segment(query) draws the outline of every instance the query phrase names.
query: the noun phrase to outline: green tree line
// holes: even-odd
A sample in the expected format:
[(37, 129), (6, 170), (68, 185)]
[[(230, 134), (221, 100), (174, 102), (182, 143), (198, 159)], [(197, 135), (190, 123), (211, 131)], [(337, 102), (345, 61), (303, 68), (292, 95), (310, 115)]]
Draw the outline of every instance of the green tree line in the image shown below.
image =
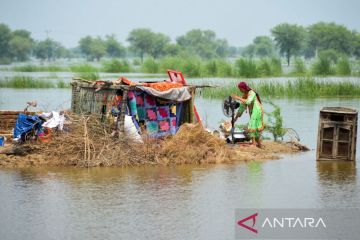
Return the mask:
[(271, 36), (260, 36), (255, 38), (253, 42), (242, 50), (243, 55), (249, 57), (260, 57), (279, 55), (284, 57), (289, 65), (292, 57), (301, 56), (308, 59), (310, 58), (326, 56), (328, 52), (332, 52), (339, 56), (343, 56), (360, 58), (360, 34), (356, 31), (350, 30), (344, 26), (333, 23), (319, 22), (312, 25), (305, 27), (295, 24), (282, 23), (271, 29)]
[(34, 40), (29, 31), (21, 29), (12, 31), (6, 24), (0, 24), (0, 62), (26, 61), (31, 57), (49, 61), (59, 58), (84, 57), (90, 61), (99, 60), (104, 57), (114, 58), (139, 57), (142, 63), (144, 58), (149, 57), (156, 59), (164, 57), (175, 57), (194, 56), (204, 59), (214, 59), (243, 56), (249, 58), (263, 58), (284, 57), (289, 65), (292, 58), (297, 57), (312, 58), (330, 55), (321, 53), (330, 51), (339, 56), (343, 56), (360, 58), (360, 34), (341, 25), (334, 23), (319, 22), (306, 27), (295, 24), (283, 23), (272, 28), (268, 36), (256, 36), (252, 43), (242, 48), (229, 45), (226, 39), (218, 38), (215, 32), (210, 30), (193, 29), (178, 37), (173, 41), (165, 34), (156, 32), (146, 28), (133, 29), (124, 40), (129, 44), (127, 48), (118, 40), (114, 34), (103, 37), (97, 36), (85, 36), (80, 39), (76, 48), (67, 49), (60, 43), (50, 38), (40, 41)]

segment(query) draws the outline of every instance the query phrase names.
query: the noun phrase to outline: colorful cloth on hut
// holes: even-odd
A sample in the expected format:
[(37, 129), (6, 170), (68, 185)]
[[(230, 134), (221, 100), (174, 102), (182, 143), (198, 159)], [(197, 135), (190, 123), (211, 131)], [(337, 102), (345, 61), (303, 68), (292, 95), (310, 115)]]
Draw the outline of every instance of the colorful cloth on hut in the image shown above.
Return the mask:
[(144, 121), (146, 128), (147, 132), (150, 136), (155, 138), (162, 137), (175, 134), (178, 129), (178, 122), (177, 116), (180, 116), (179, 111), (177, 114), (177, 105), (181, 105), (178, 103), (166, 103), (162, 104), (156, 101), (156, 97), (143, 92), (141, 92), (136, 96), (136, 100), (137, 112), (139, 121)]

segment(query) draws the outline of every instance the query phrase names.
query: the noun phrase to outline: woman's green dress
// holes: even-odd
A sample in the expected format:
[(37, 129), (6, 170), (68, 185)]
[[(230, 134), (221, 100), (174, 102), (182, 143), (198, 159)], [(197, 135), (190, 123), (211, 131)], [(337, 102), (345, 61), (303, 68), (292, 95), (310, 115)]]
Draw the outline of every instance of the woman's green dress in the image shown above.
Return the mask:
[(259, 138), (265, 126), (264, 125), (263, 117), (264, 113), (262, 104), (259, 101), (256, 96), (256, 93), (252, 90), (250, 90), (247, 95), (245, 103), (241, 103), (239, 109), (236, 116), (240, 117), (247, 107), (249, 110), (250, 118), (247, 131), (248, 131), (250, 137), (254, 137)]

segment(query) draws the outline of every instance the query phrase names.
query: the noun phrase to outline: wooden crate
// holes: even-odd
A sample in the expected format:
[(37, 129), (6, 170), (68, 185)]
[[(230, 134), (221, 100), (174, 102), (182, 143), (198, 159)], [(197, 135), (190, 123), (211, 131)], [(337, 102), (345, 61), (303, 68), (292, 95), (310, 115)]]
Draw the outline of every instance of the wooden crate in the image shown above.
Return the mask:
[(342, 160), (355, 161), (356, 155), (357, 126), (358, 111), (354, 109), (338, 107), (324, 107), (320, 112), (318, 132), (317, 153), (317, 160)]

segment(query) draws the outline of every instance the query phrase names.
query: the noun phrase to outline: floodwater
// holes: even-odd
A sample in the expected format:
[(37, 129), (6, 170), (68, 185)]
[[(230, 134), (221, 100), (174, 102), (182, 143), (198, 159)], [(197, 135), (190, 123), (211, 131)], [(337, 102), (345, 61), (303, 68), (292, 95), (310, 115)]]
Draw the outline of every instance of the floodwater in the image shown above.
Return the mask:
[[(244, 163), (238, 163), (230, 165), (118, 168), (76, 169), (72, 168), (0, 169), (0, 240), (15, 239), (234, 239), (234, 210), (241, 208), (358, 208), (360, 203), (360, 190), (359, 169), (356, 164), (348, 162), (315, 162), (315, 150), (293, 155), (286, 155), (280, 160)], [(273, 100), (281, 107), (285, 126), (296, 129), (302, 142), (312, 149), (316, 148), (318, 118), (319, 110), (325, 106), (340, 106), (360, 109), (360, 99), (317, 99), (313, 100), (283, 99)], [(47, 106), (47, 110), (70, 107), (70, 89), (0, 89), (0, 109), (23, 109), (26, 101), (37, 100), (40, 106)], [(195, 103), (204, 122), (209, 128), (216, 128), (221, 120), (226, 118), (221, 112), (221, 101), (198, 98)], [(265, 104), (265, 110), (271, 112), (271, 107)], [(248, 117), (244, 117), (240, 122), (246, 122)]]

